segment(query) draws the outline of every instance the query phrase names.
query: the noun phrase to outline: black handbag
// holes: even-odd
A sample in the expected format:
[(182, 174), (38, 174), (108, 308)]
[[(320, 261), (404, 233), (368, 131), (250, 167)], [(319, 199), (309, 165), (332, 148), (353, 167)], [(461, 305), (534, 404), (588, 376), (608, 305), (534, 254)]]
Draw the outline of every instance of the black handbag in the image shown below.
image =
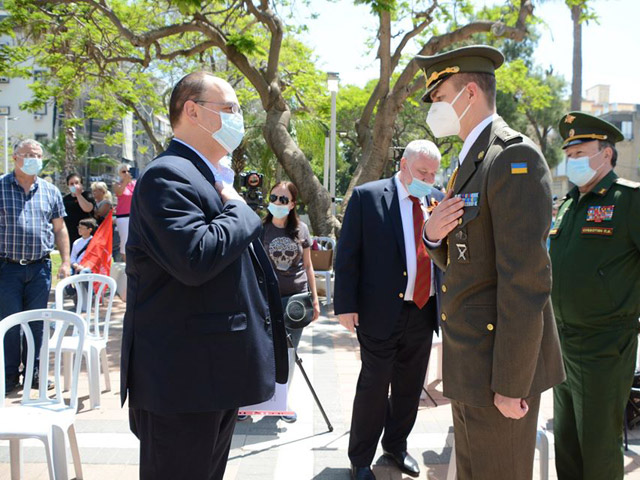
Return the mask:
[(311, 294), (309, 291), (304, 293), (296, 294), (291, 296), (288, 301), (285, 310), (285, 324), (288, 328), (295, 329), (300, 329), (310, 324), (313, 318), (313, 307)]

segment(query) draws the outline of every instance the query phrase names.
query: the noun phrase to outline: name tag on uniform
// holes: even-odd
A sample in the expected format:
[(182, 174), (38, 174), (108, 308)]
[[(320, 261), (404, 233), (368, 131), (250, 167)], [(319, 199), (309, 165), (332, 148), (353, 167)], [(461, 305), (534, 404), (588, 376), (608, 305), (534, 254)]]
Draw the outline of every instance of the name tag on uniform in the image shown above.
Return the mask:
[(582, 227), (581, 232), (582, 234), (591, 235), (597, 235), (612, 236), (613, 234), (613, 228), (601, 227)]
[(588, 208), (586, 221), (594, 222), (599, 223), (603, 221), (608, 221), (612, 220), (615, 205), (608, 206), (592, 206)]
[(455, 197), (463, 199), (465, 207), (469, 207), (478, 206), (479, 193), (467, 193), (463, 194), (459, 194)]

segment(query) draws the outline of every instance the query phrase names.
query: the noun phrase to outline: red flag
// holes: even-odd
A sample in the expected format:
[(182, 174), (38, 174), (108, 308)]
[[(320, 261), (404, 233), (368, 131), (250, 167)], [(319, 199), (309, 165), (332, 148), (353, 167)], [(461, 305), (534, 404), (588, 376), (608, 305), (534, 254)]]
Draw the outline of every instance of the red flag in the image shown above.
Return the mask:
[(89, 243), (81, 262), (83, 266), (92, 270), (91, 272), (109, 276), (110, 272), (112, 258), (113, 228), (112, 212), (110, 212), (100, 225)]

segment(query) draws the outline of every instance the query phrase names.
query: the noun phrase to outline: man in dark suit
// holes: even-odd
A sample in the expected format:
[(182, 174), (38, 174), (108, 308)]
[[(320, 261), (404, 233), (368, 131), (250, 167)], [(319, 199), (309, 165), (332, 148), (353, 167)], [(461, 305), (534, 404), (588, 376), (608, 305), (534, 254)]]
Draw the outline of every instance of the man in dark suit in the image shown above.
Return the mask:
[(124, 322), (121, 370), (121, 392), (123, 404), (128, 390), (131, 428), (141, 441), (140, 478), (144, 480), (180, 479), (211, 480), (223, 478), (238, 407), (263, 402), (274, 394), (275, 382), (286, 383), (288, 370), (285, 331), (276, 277), (259, 240), (261, 221), (231, 186), (216, 180), (219, 160), (237, 147), (243, 136), (242, 117), (235, 92), (228, 83), (204, 71), (186, 75), (175, 87), (170, 98), (170, 116), (174, 137), (167, 150), (152, 162), (138, 181), (133, 198), (127, 247), (128, 302)]
[(487, 46), (470, 46), (429, 57), (418, 57), (417, 61), (427, 77), (427, 91), (422, 100), (433, 103), (426, 121), (436, 137), (458, 135), (464, 142), (459, 158), (460, 166), (452, 176), (446, 198), (435, 208), (426, 224), (425, 235), (433, 261), (443, 270), (441, 325), (443, 338), (443, 392), (452, 402), (458, 480), (531, 480), (540, 394), (563, 380), (564, 376), (557, 332), (550, 300), (551, 284), (550, 260), (546, 247), (552, 208), (550, 171), (537, 146), (527, 137), (511, 129), (496, 113), (496, 85), (494, 72), (505, 60), (500, 51)]
[(409, 142), (400, 163), (400, 171), (394, 177), (362, 185), (354, 190), (346, 212), (338, 245), (335, 269), (336, 280), (334, 306), (341, 324), (352, 332), (356, 330), (361, 349), (362, 364), (354, 401), (349, 447), (353, 479), (376, 479), (370, 467), (381, 435), (384, 454), (406, 474), (419, 476), (418, 462), (407, 453), (407, 438), (414, 424), (429, 357), (433, 333), (437, 329), (436, 274), (421, 239), (421, 229), (430, 207), (442, 198), (442, 194), (432, 187), (440, 162), (440, 153), (434, 144), (426, 140)]

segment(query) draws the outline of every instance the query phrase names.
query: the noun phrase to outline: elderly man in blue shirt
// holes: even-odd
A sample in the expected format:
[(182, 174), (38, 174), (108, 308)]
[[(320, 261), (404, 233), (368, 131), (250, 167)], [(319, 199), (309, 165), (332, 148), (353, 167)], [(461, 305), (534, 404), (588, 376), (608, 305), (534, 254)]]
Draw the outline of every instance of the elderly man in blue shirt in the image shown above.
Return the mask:
[[(60, 278), (70, 275), (69, 237), (63, 218), (66, 215), (61, 194), (58, 188), (38, 177), (42, 167), (43, 148), (36, 140), (27, 139), (18, 143), (14, 150), (13, 157), (15, 165), (14, 171), (0, 177), (0, 319), (21, 311), (46, 308), (51, 285), (51, 264), (50, 253), (56, 243), (60, 252), (62, 263), (58, 273)], [(4, 343), (5, 351), (5, 389), (7, 394), (19, 386), (19, 369), (21, 361), (26, 364), (26, 342), (23, 342), (22, 356), (19, 327), (15, 327), (6, 334)], [(43, 333), (42, 322), (30, 324), (35, 340), (37, 364)], [(34, 385), (38, 385), (38, 371), (34, 375)]]

